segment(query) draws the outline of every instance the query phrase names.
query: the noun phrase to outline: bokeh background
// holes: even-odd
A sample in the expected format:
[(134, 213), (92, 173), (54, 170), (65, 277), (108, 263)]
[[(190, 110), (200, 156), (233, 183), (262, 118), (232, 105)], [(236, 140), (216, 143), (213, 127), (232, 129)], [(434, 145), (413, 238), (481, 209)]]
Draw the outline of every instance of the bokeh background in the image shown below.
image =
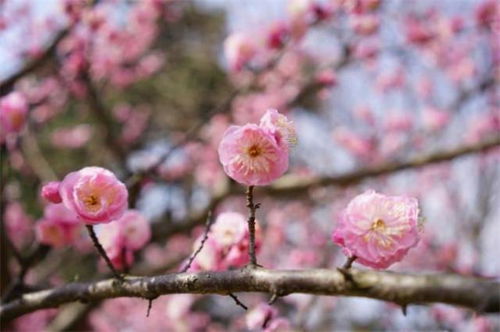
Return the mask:
[[(106, 271), (86, 243), (58, 248), (39, 245), (34, 230), (46, 204), (38, 197), (41, 185), (85, 166), (96, 165), (113, 170), (130, 188), (131, 206), (139, 210), (150, 223), (153, 233), (150, 243), (135, 253), (131, 274), (151, 275), (178, 270), (200, 235), (208, 212), (236, 211), (246, 214), (243, 188), (227, 179), (217, 159), (217, 146), (228, 125), (256, 122), (268, 108), (276, 108), (294, 121), (299, 139), (291, 154), (290, 171), (274, 185), (257, 191), (257, 199), (262, 205), (257, 216), (262, 231), (259, 261), (268, 268), (304, 268), (340, 266), (346, 258), (330, 239), (339, 212), (355, 196), (368, 189), (418, 197), (425, 222), (420, 244), (390, 270), (416, 272), (448, 272), (499, 279), (498, 241), (500, 232), (500, 109), (499, 104), (500, 18), (498, 2), (490, 0), (310, 0), (111, 0), (89, 1), (51, 0), (0, 0), (0, 90), (3, 96), (15, 90), (29, 102), (29, 116), (23, 131), (2, 137), (2, 293), (21, 270), (6, 242), (8, 238), (22, 255), (38, 254), (24, 277), (28, 285), (39, 287), (57, 286), (73, 280), (101, 279)], [(9, 327), (14, 330), (72, 329), (114, 331), (247, 330), (248, 316), (227, 297), (176, 295), (155, 300), (150, 317), (146, 318), (147, 301), (135, 299), (118, 299), (89, 304), (75, 304), (22, 316)], [(500, 329), (499, 316), (479, 316), (469, 311), (445, 305), (410, 306), (405, 317), (397, 305), (361, 298), (334, 298), (292, 294), (275, 303), (279, 315), (290, 323), (287, 329), (311, 331), (360, 329), (493, 331)], [(251, 308), (268, 299), (262, 295), (241, 295), (240, 299)], [(228, 44), (227, 37), (239, 35), (238, 43)]]

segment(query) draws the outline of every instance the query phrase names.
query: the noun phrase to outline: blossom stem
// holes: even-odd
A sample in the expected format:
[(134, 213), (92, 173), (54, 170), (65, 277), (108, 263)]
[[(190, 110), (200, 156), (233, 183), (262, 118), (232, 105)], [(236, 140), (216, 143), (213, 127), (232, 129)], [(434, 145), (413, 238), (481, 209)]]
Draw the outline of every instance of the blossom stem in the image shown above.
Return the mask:
[(116, 279), (121, 280), (123, 280), (123, 276), (115, 269), (111, 261), (107, 255), (104, 249), (100, 243), (97, 237), (93, 227), (92, 225), (86, 225), (86, 227), (95, 247), (110, 269), (113, 273)]
[(349, 257), (342, 267), (343, 269), (347, 269), (351, 268), (352, 264), (357, 258), (354, 254), (353, 256)]
[(253, 200), (253, 192), (254, 186), (249, 186), (246, 191), (247, 201), (247, 205), (246, 205), (249, 209), (249, 216), (247, 222), (248, 222), (250, 241), (249, 249), (250, 267), (254, 267), (258, 266), (256, 257), (255, 246), (255, 215), (256, 211), (259, 207), (259, 203), (255, 204)]

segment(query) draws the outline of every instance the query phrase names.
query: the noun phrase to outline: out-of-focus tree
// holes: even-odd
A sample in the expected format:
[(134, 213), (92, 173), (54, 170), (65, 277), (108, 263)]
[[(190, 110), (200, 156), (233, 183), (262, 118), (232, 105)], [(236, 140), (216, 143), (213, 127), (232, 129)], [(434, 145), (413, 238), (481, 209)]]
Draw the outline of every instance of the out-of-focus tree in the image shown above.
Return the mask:
[[(56, 1), (0, 0), (1, 290), (1, 329), (18, 331), (57, 330), (263, 330), (268, 331), (378, 329), (454, 329), (492, 331), (500, 329), (498, 238), (500, 231), (500, 114), (498, 81), (500, 77), (500, 6), (496, 0), (292, 0), (286, 1), (60, 0)], [(93, 242), (104, 258), (98, 258)]]

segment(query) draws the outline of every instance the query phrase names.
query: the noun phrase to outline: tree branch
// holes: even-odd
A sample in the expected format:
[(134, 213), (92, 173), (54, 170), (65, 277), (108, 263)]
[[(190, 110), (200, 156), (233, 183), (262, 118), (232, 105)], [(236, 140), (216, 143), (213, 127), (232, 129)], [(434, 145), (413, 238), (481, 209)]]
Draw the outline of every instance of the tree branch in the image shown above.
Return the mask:
[(18, 71), (0, 83), (0, 97), (8, 94), (13, 87), (16, 82), (23, 77), (31, 73), (45, 64), (50, 58), (54, 52), (61, 41), (67, 36), (71, 29), (67, 28), (61, 31), (55, 36), (53, 40), (44, 52), (39, 56), (28, 62)]
[(418, 168), (437, 163), (448, 161), (470, 154), (483, 152), (500, 147), (500, 135), (472, 145), (463, 146), (450, 150), (441, 151), (434, 153), (414, 158), (404, 162), (393, 162), (363, 169), (342, 175), (338, 176), (308, 177), (288, 175), (282, 178), (273, 185), (262, 189), (266, 194), (273, 195), (294, 194), (299, 192), (303, 192), (314, 187), (320, 187), (333, 185), (342, 186), (352, 185), (368, 178), (380, 176), (408, 169)]
[(225, 295), (238, 292), (261, 292), (283, 296), (294, 293), (336, 296), (359, 296), (393, 302), (400, 305), (442, 303), (465, 307), (479, 312), (492, 313), (500, 312), (500, 282), (456, 275), (438, 274), (420, 275), (350, 269), (350, 278), (346, 279), (342, 273), (336, 270), (322, 269), (298, 270), (271, 270), (258, 268), (215, 272), (187, 273), (175, 273), (151, 277), (127, 277), (125, 282), (119, 282), (115, 278), (91, 283), (73, 283), (57, 288), (26, 294), (20, 298), (0, 306), (0, 318), (4, 323), (24, 314), (45, 308), (49, 308), (76, 301), (97, 301), (110, 298), (123, 297), (153, 298), (160, 295), (181, 293)]

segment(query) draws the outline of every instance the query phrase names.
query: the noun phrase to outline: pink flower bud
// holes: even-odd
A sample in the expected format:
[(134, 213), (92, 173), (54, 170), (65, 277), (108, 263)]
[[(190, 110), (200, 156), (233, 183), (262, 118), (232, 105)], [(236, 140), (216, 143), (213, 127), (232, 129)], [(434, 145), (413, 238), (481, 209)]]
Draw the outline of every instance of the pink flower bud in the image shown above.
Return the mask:
[(49, 202), (57, 204), (62, 202), (62, 199), (59, 193), (60, 182), (58, 181), (51, 181), (44, 185), (41, 190), (41, 196), (46, 200)]
[(407, 254), (408, 250), (416, 245), (419, 240), (418, 219), (419, 209), (417, 199), (400, 196), (386, 196), (370, 190), (354, 198), (342, 213), (338, 224), (332, 236), (333, 242), (343, 247), (344, 253), (348, 256), (356, 256), (358, 262), (364, 265), (379, 269), (383, 269), (400, 260)]
[(65, 177), (61, 183), (59, 192), (66, 207), (76, 213), (84, 223), (89, 224), (107, 223), (113, 220), (120, 218), (128, 207), (128, 192), (124, 184), (118, 180), (113, 173), (103, 168), (97, 167), (86, 167), (78, 171), (70, 173)]

